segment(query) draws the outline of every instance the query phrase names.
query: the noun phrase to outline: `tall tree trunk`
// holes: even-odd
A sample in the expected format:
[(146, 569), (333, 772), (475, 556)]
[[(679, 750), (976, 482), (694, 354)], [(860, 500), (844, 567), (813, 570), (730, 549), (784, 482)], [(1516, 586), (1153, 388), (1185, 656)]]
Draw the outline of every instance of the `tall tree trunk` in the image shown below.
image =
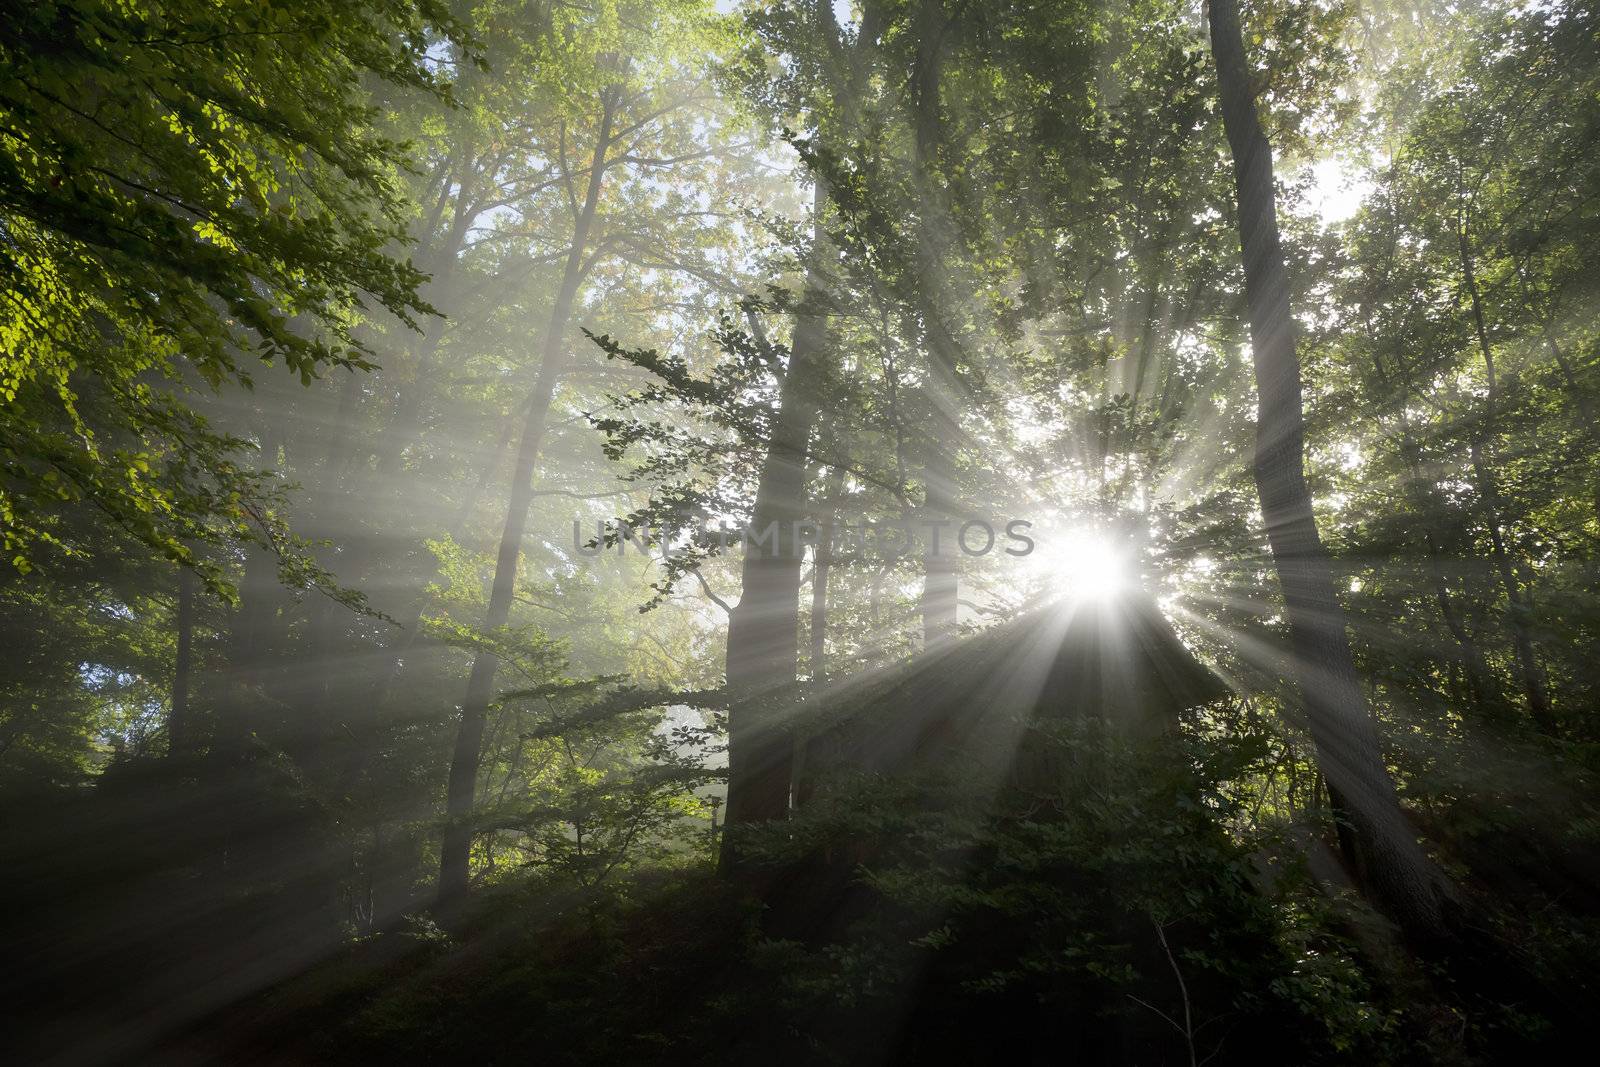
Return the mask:
[(956, 375), (958, 346), (942, 315), (948, 294), (943, 265), (947, 240), (947, 204), (935, 172), (942, 131), (939, 111), (947, 17), (942, 0), (921, 0), (916, 11), (917, 54), (912, 76), (915, 180), (923, 203), (917, 243), (921, 307), (929, 359), (928, 418), (924, 469), (926, 529), (918, 533), (924, 538), (924, 587), (920, 603), (925, 648), (932, 648), (956, 635), (959, 613), (959, 583), (955, 521), (959, 512), (953, 455), (961, 432), (954, 413), (959, 394)]
[(843, 487), (843, 470), (836, 467), (831, 471), (826, 484), (827, 510), (822, 523), (817, 545), (814, 550), (812, 576), (812, 596), (809, 619), (810, 656), (809, 661), (809, 679), (814, 683), (823, 682), (827, 677), (826, 654), (828, 584), (833, 561), (833, 544), (836, 530), (837, 498)]
[(180, 566), (177, 577), (176, 636), (177, 643), (169, 719), (168, 724), (169, 756), (186, 755), (191, 748), (193, 729), (190, 719), (189, 701), (191, 677), (195, 577), (190, 567)]
[[(533, 475), (542, 445), (553, 395), (566, 363), (566, 333), (584, 272), (584, 258), (602, 189), (614, 118), (623, 89), (613, 84), (601, 92), (601, 114), (584, 199), (576, 217), (572, 242), (544, 340), (541, 362), (525, 415), (485, 622), (485, 631), (492, 634), (508, 622), (520, 552), (533, 490)], [(473, 660), (452, 759), (447, 790), (447, 819), (442, 842), (438, 897), (442, 905), (464, 896), (469, 884), (469, 861), (473, 830), (471, 821), (486, 718), (499, 658), (489, 649), (480, 649)]]
[(1545, 688), (1543, 672), (1534, 650), (1528, 617), (1532, 609), (1517, 578), (1503, 532), (1503, 506), (1493, 465), (1492, 448), (1498, 404), (1498, 382), (1493, 351), (1487, 335), (1486, 321), (1472, 253), (1467, 210), (1463, 202), (1458, 221), (1458, 244), (1463, 282), (1468, 293), (1475, 335), (1485, 366), (1487, 392), (1481, 424), (1473, 428), (1469, 442), (1469, 455), (1490, 538), (1492, 559), (1505, 592), (1517, 663), (1530, 715), (1541, 731), (1553, 735), (1557, 729)]
[(951, 438), (936, 429), (950, 420), (933, 419), (936, 435), (924, 474), (926, 486), (925, 509), (925, 529), (918, 535), (925, 537), (924, 554), (924, 586), (920, 603), (924, 634), (924, 649), (931, 649), (954, 637), (957, 633), (959, 613), (959, 580), (956, 539), (958, 530), (956, 521), (958, 507), (953, 475), (946, 450), (950, 447)]
[[(743, 874), (738, 831), (741, 826), (786, 817), (789, 808), (795, 768), (796, 743), (784, 724), (785, 704), (779, 693), (797, 680), (799, 665), (799, 599), (803, 545), (793, 526), (806, 512), (805, 487), (810, 437), (816, 420), (826, 357), (826, 320), (819, 308), (822, 280), (816, 268), (826, 237), (822, 222), (828, 199), (821, 175), (816, 175), (813, 199), (813, 261), (795, 317), (789, 363), (780, 387), (778, 413), (760, 473), (751, 524), (758, 536), (772, 527), (777, 539), (747, 546), (741, 569), (741, 597), (729, 618), (725, 677), (729, 694), (729, 780), (720, 861), (724, 873)], [(862, 49), (875, 41), (877, 31), (864, 25), (859, 30), (840, 101), (848, 114), (853, 110), (857, 86), (865, 74)], [(840, 51), (840, 33), (831, 4), (818, 4), (816, 10), (819, 28), (831, 53)], [(876, 26), (876, 15), (869, 10), (867, 20)]]
[[(795, 746), (784, 722), (785, 702), (781, 693), (797, 679), (799, 655), (799, 597), (804, 540), (796, 535), (796, 523), (805, 517), (809, 440), (817, 415), (822, 374), (825, 367), (826, 320), (819, 309), (821, 278), (813, 265), (795, 316), (789, 362), (780, 387), (778, 412), (760, 472), (751, 525), (757, 541), (746, 546), (741, 571), (741, 596), (729, 619), (725, 676), (729, 693), (729, 781), (721, 864), (730, 874), (741, 869), (738, 827), (785, 817), (788, 813)], [(814, 196), (814, 257), (821, 254), (824, 232), (820, 221), (827, 198), (818, 178)]]
[(1347, 820), (1351, 864), (1375, 900), (1412, 935), (1431, 942), (1446, 937), (1449, 887), (1418, 845), (1402, 811), (1384, 762), (1373, 718), (1355, 668), (1328, 558), (1319, 539), (1303, 467), (1302, 387), (1287, 275), (1277, 226), (1271, 150), (1259, 121), (1234, 0), (1211, 0), (1210, 29), (1224, 124), (1234, 163), (1239, 228), (1259, 410), (1254, 470), (1260, 503), (1283, 596), (1299, 688), (1322, 770)]

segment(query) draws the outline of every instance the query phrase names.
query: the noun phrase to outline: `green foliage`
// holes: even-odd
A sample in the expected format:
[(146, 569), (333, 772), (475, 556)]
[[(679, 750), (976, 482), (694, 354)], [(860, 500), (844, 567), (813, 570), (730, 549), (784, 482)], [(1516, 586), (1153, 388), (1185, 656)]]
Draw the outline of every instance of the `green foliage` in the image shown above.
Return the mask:
[(365, 4), (7, 3), (0, 15), (0, 200), (5, 238), (0, 264), (5, 294), (0, 319), (0, 395), (4, 401), (0, 513), (9, 565), (27, 569), (41, 545), (71, 554), (58, 516), (63, 505), (88, 503), (162, 554), (184, 562), (208, 514), (236, 517), (249, 484), (228, 469), (239, 443), (211, 429), (184, 401), (188, 389), (251, 379), (251, 362), (278, 361), (307, 383), (327, 366), (366, 367), (367, 359), (349, 333), (350, 316), (368, 300), (405, 317), (429, 310), (414, 293), (422, 275), (390, 254), (402, 231), (402, 200), (392, 172), (403, 160), (402, 147), (375, 130), (367, 79), (442, 93), (425, 53), (438, 34), (458, 32), (453, 18), (434, 0), (376, 0)]
[[(1228, 168), (1201, 9), (1175, 0), (755, 1), (729, 16), (708, 0), (0, 1), (0, 803), (24, 813), (4, 830), (14, 1003), (28, 1010), (71, 988), (73, 1032), (116, 1033), (143, 994), (188, 1026), (254, 981), (272, 992), (217, 1016), (216, 1049), (307, 1060), (646, 1062), (1009, 1059), (1153, 1062), (1501, 1062), (1561, 1039), (1555, 1008), (1595, 996), (1600, 518), (1600, 18), (1593, 3), (1244, 2), (1246, 43), (1283, 181), (1278, 201), (1301, 326), (1311, 487), (1405, 814), (1530, 985), (1501, 997), (1484, 975), (1418, 962), (1361, 903), (1334, 855), (1340, 824), (1296, 706), (1283, 615), (1251, 478), (1255, 420)], [(676, 536), (750, 515), (795, 345), (796, 321), (823, 319), (803, 508), (812, 520), (917, 516), (943, 463), (963, 510), (1124, 533), (1164, 611), (1235, 692), (1144, 751), (1076, 726), (1014, 726), (1031, 756), (1072, 769), (1056, 789), (989, 796), (958, 775), (843, 776), (748, 845), (772, 877), (759, 902), (711, 872), (723, 791), (723, 637), (739, 568), (713, 534), (668, 557), (617, 552), (617, 520)], [(846, 686), (869, 717), (922, 645), (923, 561), (843, 551), (804, 563), (803, 683), (804, 707)], [(428, 914), (463, 686), (478, 656), (501, 672), (476, 765), (471, 900), (459, 914)], [(987, 632), (926, 674), (991, 656), (1028, 603), (1063, 592), (1051, 560), (961, 562), (962, 622)], [(482, 627), (511, 470), (534, 490), (507, 624)], [(544, 351), (563, 360), (539, 456), (513, 460)], [(1313, 198), (1335, 159), (1361, 179), (1362, 207), (1341, 223), (1317, 215)], [(550, 321), (569, 266), (578, 278), (571, 323)], [(573, 245), (589, 178), (599, 189), (589, 240)]]
[[(815, 1014), (912, 1012), (906, 1041), (931, 1053), (986, 1017), (1001, 1021), (984, 1038), (1021, 1055), (1044, 1018), (1073, 1020), (1062, 1033), (1065, 1046), (1091, 1049), (1119, 1028), (1136, 1034), (1147, 1057), (1168, 1046), (1249, 1059), (1274, 1051), (1306, 1060), (1376, 1053), (1393, 1046), (1395, 1020), (1306, 877), (1292, 862), (1267, 879), (1262, 864), (1292, 855), (1271, 830), (1231, 838), (1218, 828), (1238, 810), (1226, 778), (1241, 774), (1241, 745), (1179, 738), (1142, 750), (1113, 742), (1087, 724), (1033, 730), (1021, 743), (1045, 759), (1081, 770), (1058, 790), (984, 798), (963, 778), (859, 779), (835, 785), (822, 803), (803, 810), (783, 842), (773, 841), (765, 855), (776, 865), (831, 855), (833, 864), (854, 864), (854, 899), (825, 945), (773, 944), (764, 950), (798, 1011)], [(872, 1031), (857, 1020), (842, 1029), (856, 1041)]]
[(712, 729), (691, 720), (675, 720), (651, 709), (586, 715), (579, 699), (590, 686), (546, 686), (538, 696), (509, 696), (508, 701), (527, 710), (502, 715), (505, 728), (520, 731), (495, 754), (504, 771), (491, 765), (475, 821), (482, 829), (481, 853), (485, 878), (493, 879), (499, 867), (531, 868), (589, 891), (634, 870), (676, 866), (705, 860), (710, 841), (705, 828), (708, 809), (703, 790), (724, 775), (706, 766), (706, 756), (717, 748)]
[[(1395, 61), (1372, 118), (1391, 131), (1387, 162), (1373, 171), (1376, 188), (1330, 266), (1337, 309), (1319, 356), (1329, 453), (1344, 447), (1349, 460), (1327, 462), (1333, 489), (1349, 498), (1331, 523), (1352, 556), (1383, 560), (1358, 570), (1357, 611), (1385, 620), (1404, 619), (1420, 641), (1406, 652), (1372, 650), (1371, 669), (1401, 708), (1448, 709), (1478, 724), (1527, 723), (1542, 732), (1588, 739), (1588, 721), (1559, 711), (1585, 706), (1592, 687), (1584, 661), (1598, 638), (1588, 600), (1599, 516), (1594, 463), (1596, 319), (1592, 227), (1600, 192), (1593, 155), (1575, 144), (1596, 122), (1595, 11), (1583, 3), (1556, 11), (1515, 10), (1481, 15), (1465, 43), (1419, 48)], [(1537, 663), (1522, 662), (1518, 642), (1538, 647)], [(1542, 688), (1556, 711), (1540, 711), (1534, 694)]]

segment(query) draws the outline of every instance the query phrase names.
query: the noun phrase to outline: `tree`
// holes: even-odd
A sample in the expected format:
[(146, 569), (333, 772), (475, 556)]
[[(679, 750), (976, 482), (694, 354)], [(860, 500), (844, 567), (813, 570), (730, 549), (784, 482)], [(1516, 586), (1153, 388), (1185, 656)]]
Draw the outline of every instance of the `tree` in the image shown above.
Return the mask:
[[(726, 824), (730, 827), (782, 818), (789, 807), (794, 740), (783, 720), (799, 670), (799, 598), (806, 539), (801, 523), (809, 513), (806, 489), (813, 433), (827, 364), (826, 321), (818, 305), (823, 298), (813, 273), (796, 311), (794, 328), (751, 512), (752, 541), (746, 545), (741, 571), (741, 596), (728, 621), (726, 684), (734, 698), (729, 714), (729, 781)], [(737, 866), (737, 834), (725, 835), (724, 865)], [(827, 199), (819, 181), (813, 207), (818, 234)], [(810, 252), (820, 258), (826, 247), (819, 239)]]
[[(554, 392), (567, 360), (566, 335), (577, 293), (611, 146), (613, 125), (622, 87), (614, 84), (602, 89), (593, 157), (589, 163), (585, 192), (575, 218), (571, 245), (545, 338), (539, 370), (526, 406), (504, 530), (502, 534), (485, 622), (486, 629), (493, 631), (508, 621), (533, 483), (534, 467), (538, 457)], [(475, 657), (462, 710), (462, 720), (450, 772), (446, 830), (441, 855), (440, 900), (453, 900), (466, 891), (472, 829), (469, 821), (475, 789), (484, 722), (498, 661), (494, 652), (484, 649)]]
[(251, 361), (279, 362), (307, 383), (327, 366), (366, 367), (366, 353), (348, 332), (348, 315), (370, 299), (409, 322), (429, 310), (415, 292), (422, 274), (391, 254), (401, 231), (401, 201), (391, 176), (402, 147), (374, 130), (367, 79), (445, 92), (425, 53), (432, 39), (457, 32), (453, 17), (435, 0), (375, 0), (357, 6), (305, 1), (224, 8), (204, 3), (4, 5), (4, 75), (0, 77), (0, 209), (4, 214), (1, 393), (5, 398), (0, 507), (9, 566), (26, 570), (43, 546), (70, 555), (75, 547), (59, 535), (65, 507), (95, 507), (158, 553), (191, 564), (209, 516), (244, 519), (235, 501), (249, 484), (229, 474), (240, 443), (214, 431), (183, 399), (189, 388), (251, 381)]
[[(501, 530), (483, 628), (489, 638), (474, 655), (451, 763), (439, 884), (441, 904), (456, 900), (467, 890), (473, 829), (471, 819), (484, 728), (500, 654), (492, 643), (509, 620), (536, 474), (557, 389), (573, 367), (569, 333), (583, 287), (609, 259), (638, 263), (642, 268), (694, 271), (697, 267), (678, 251), (662, 251), (673, 232), (651, 233), (646, 219), (630, 218), (626, 202), (628, 185), (657, 183), (677, 164), (716, 154), (704, 141), (723, 135), (716, 125), (696, 123), (690, 108), (696, 101), (705, 57), (695, 49), (716, 39), (718, 21), (700, 1), (599, 10), (591, 27), (580, 18), (564, 30), (570, 40), (585, 38), (588, 64), (580, 82), (587, 87), (588, 160), (571, 157), (570, 131), (563, 114), (556, 146), (562, 193), (571, 214), (571, 230), (542, 341), (540, 362), (522, 412), (505, 521)], [(607, 195), (616, 185), (624, 191), (607, 211)], [(622, 181), (632, 171), (638, 182)], [(692, 208), (678, 215), (698, 216)]]
[(1289, 622), (1294, 671), (1323, 772), (1348, 827), (1349, 859), (1378, 902), (1415, 937), (1432, 941), (1446, 934), (1448, 888), (1407, 825), (1384, 761), (1375, 725), (1350, 651), (1345, 616), (1334, 589), (1332, 571), (1317, 530), (1303, 467), (1302, 387), (1287, 273), (1278, 231), (1271, 150), (1258, 117), (1237, 9), (1232, 0), (1211, 0), (1211, 39), (1224, 125), (1234, 163), (1238, 222), (1259, 407), (1254, 468), (1261, 508)]

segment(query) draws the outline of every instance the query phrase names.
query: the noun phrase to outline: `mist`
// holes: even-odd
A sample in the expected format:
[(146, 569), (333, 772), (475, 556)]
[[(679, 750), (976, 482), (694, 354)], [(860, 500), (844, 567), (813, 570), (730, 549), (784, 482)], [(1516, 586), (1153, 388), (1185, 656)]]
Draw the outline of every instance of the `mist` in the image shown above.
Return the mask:
[(1558, 1054), (1595, 998), (1600, 656), (1600, 14), (1591, 2), (769, 0), (90, 2), (5, 6), (0, 37), (0, 795), (10, 1063), (719, 1062), (1491, 1063)]

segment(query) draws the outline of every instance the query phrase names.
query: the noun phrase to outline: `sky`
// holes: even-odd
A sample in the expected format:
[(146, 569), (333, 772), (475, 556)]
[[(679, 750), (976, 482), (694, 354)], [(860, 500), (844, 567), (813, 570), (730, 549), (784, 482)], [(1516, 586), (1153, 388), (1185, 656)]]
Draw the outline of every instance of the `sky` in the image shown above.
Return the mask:
[(1307, 194), (1308, 204), (1325, 225), (1332, 225), (1347, 220), (1357, 212), (1366, 196), (1372, 191), (1372, 183), (1341, 159), (1330, 157), (1320, 160), (1311, 166), (1312, 185)]

